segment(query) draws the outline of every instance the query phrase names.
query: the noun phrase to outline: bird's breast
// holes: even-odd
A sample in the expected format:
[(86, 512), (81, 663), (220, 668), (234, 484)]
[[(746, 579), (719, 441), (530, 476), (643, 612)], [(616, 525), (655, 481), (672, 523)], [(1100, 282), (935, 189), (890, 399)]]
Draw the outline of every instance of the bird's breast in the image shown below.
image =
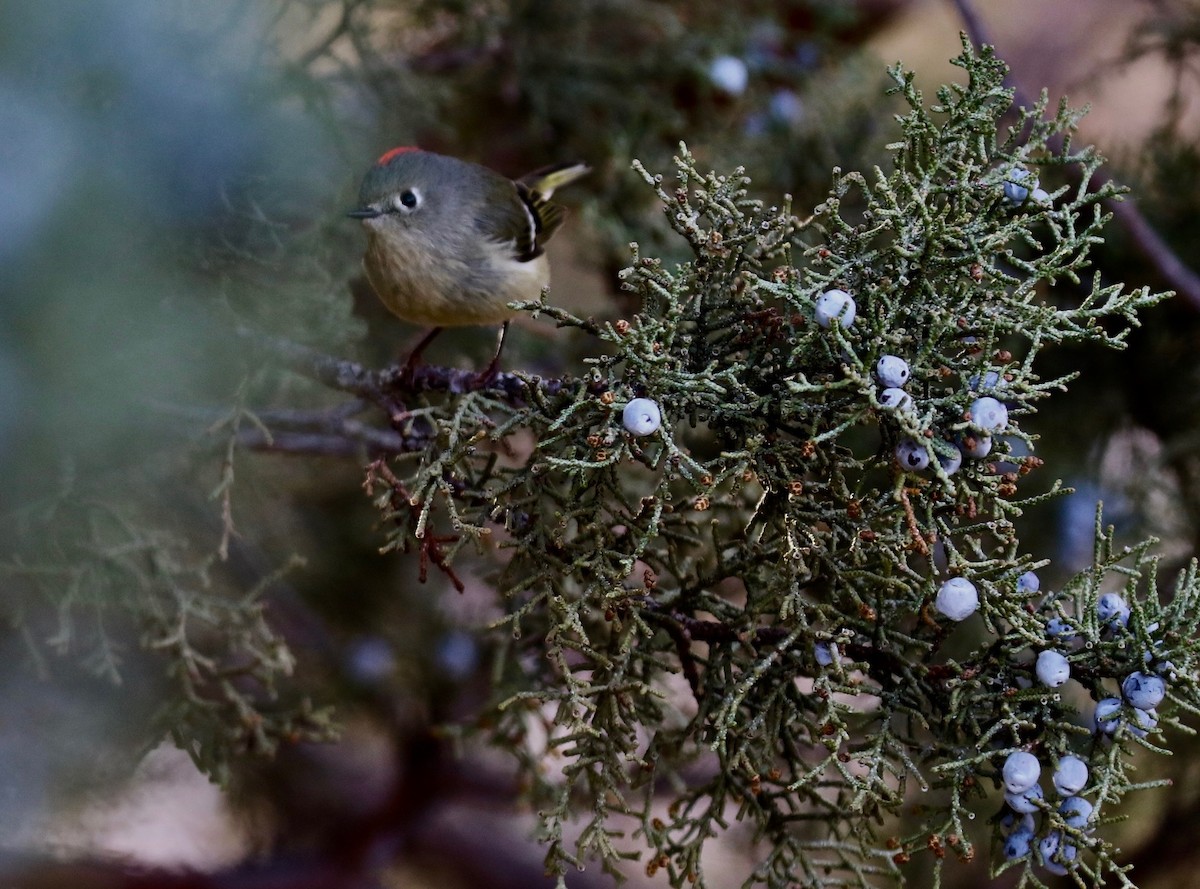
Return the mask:
[(502, 245), (486, 242), (449, 250), (434, 243), (417, 231), (394, 232), (369, 227), (368, 247), (362, 263), (369, 281), (385, 306), (398, 317), (416, 324), (443, 326), (500, 323), (515, 314), (507, 305), (510, 301), (538, 299), (549, 278), (549, 269), (544, 255), (523, 264), (512, 257), (512, 251)]

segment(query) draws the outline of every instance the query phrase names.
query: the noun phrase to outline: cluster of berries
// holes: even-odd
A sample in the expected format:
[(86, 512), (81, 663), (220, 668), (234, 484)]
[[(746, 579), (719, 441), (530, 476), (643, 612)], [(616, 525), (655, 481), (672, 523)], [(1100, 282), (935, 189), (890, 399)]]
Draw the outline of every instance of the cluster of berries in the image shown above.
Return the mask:
[[(1134, 671), (1123, 677), (1120, 685), (1121, 695), (1103, 698), (1097, 703), (1093, 716), (1093, 725), (1098, 734), (1112, 737), (1123, 725), (1129, 733), (1143, 738), (1158, 725), (1157, 707), (1165, 698), (1167, 687), (1163, 674), (1169, 677), (1174, 676), (1174, 666), (1170, 661), (1158, 659), (1148, 651), (1143, 654), (1143, 660), (1148, 669)], [(1107, 633), (1116, 634), (1126, 631), (1130, 613), (1129, 605), (1121, 594), (1109, 592), (1099, 597), (1096, 607), (1097, 617)], [(1068, 624), (1060, 619), (1053, 619), (1047, 631), (1068, 642), (1077, 638)], [(1158, 629), (1158, 624), (1151, 624), (1146, 630), (1153, 632)]]
[[(1036, 756), (1023, 750), (1008, 754), (1001, 771), (1005, 792), (1004, 799), (1008, 810), (1001, 819), (1001, 825), (1007, 832), (1003, 848), (1006, 859), (1027, 857), (1036, 847), (1037, 861), (1052, 873), (1064, 876), (1079, 852), (1064, 834), (1063, 826), (1081, 830), (1086, 829), (1093, 812), (1093, 805), (1081, 795), (1088, 782), (1089, 771), (1085, 762), (1072, 754), (1059, 758), (1052, 777), (1052, 783), (1058, 799), (1057, 807), (1053, 807), (1047, 802), (1041, 783), (1042, 766)], [(1039, 840), (1035, 818), (1040, 809), (1046, 812), (1045, 826)]]
[[(1173, 675), (1174, 667), (1169, 661), (1158, 659), (1149, 651), (1142, 656), (1148, 669), (1134, 671), (1123, 677), (1120, 685), (1121, 695), (1103, 698), (1097, 703), (1093, 716), (1093, 727), (1098, 734), (1112, 737), (1123, 724), (1132, 735), (1143, 737), (1157, 726), (1158, 718), (1156, 709), (1165, 697), (1167, 686), (1162, 674)], [(1126, 632), (1131, 610), (1125, 598), (1118, 593), (1110, 592), (1099, 596), (1096, 607), (1096, 615), (1104, 633), (1112, 635)], [(1056, 649), (1047, 649), (1039, 654), (1036, 667), (1037, 678), (1046, 686), (1055, 687), (1064, 683), (1070, 674), (1067, 658)], [(1055, 617), (1047, 622), (1046, 636), (1055, 643), (1070, 645), (1080, 637), (1066, 619)], [(1156, 623), (1146, 628), (1152, 633), (1158, 628)]]
[[(910, 438), (903, 438), (895, 448), (896, 461), (904, 469), (910, 471), (924, 471), (935, 457), (947, 476), (958, 472), (964, 458), (982, 459), (992, 451), (992, 434), (1004, 431), (1008, 425), (1008, 409), (1002, 402), (988, 394), (975, 399), (971, 404), (969, 418), (974, 431), (953, 441), (926, 442)], [(883, 408), (894, 413), (912, 413), (915, 409), (914, 399), (903, 388), (911, 376), (911, 371), (907, 362), (899, 356), (884, 354), (876, 363), (875, 376), (881, 388), (877, 399)], [(999, 379), (995, 372), (989, 372), (985, 379), (985, 388), (995, 388)], [(979, 390), (979, 377), (971, 379), (971, 389)]]
[[(1018, 859), (1036, 851), (1037, 861), (1052, 873), (1063, 875), (1077, 856), (1077, 848), (1064, 834), (1064, 827), (1086, 830), (1094, 806), (1081, 795), (1088, 781), (1088, 766), (1072, 754), (1059, 759), (1052, 782), (1059, 799), (1056, 811), (1045, 799), (1040, 783), (1041, 765), (1034, 754), (1022, 751), (1008, 754), (1002, 769), (1007, 810), (999, 820), (1006, 833), (1003, 849), (1007, 859)], [(1095, 735), (1111, 739), (1120, 729), (1142, 738), (1159, 724), (1156, 709), (1166, 696), (1167, 683), (1162, 674), (1173, 676), (1174, 665), (1147, 652), (1142, 657), (1148, 668), (1126, 674), (1120, 684), (1121, 695), (1098, 700), (1091, 719)], [(1114, 591), (1099, 596), (1095, 611), (1104, 633), (1113, 636), (1126, 633), (1131, 610), (1124, 597)], [(1046, 687), (1057, 688), (1070, 679), (1070, 662), (1062, 652), (1050, 647), (1038, 654), (1035, 666), (1036, 679)], [(1055, 645), (1072, 645), (1080, 636), (1066, 619), (1056, 617), (1047, 622), (1046, 636)], [(1040, 585), (1035, 573), (1029, 571), (1018, 579), (1018, 591), (1036, 592)], [(1042, 832), (1035, 831), (1034, 815), (1039, 811), (1046, 812)], [(1158, 625), (1148, 627), (1152, 633)]]

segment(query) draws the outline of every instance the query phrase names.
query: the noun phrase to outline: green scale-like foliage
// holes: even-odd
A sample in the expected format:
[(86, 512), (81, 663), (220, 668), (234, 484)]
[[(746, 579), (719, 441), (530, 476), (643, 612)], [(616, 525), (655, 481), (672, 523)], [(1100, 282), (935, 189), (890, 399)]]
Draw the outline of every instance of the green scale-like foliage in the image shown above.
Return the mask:
[[(1069, 139), (1079, 115), (1063, 106), (1047, 117), (1044, 101), (1001, 124), (1012, 105), (1001, 62), (964, 44), (965, 85), (942, 89), (929, 109), (906, 72), (891, 72), (906, 105), (891, 171), (834, 174), (830, 195), (807, 220), (750, 198), (745, 173), (704, 174), (682, 149), (675, 187), (641, 169), (692, 256), (674, 265), (634, 251), (622, 285), (642, 299), (641, 312), (602, 325), (541, 303), (525, 306), (604, 342), (583, 377), (550, 382), (527, 376), (515, 405), (485, 390), (429, 401), (411, 412), (409, 432), (430, 437), (427, 450), (372, 470), (371, 487), (393, 527), (390, 547), (413, 547), (447, 574), (464, 544), (497, 537), (507, 558), (496, 585), (504, 603), (494, 737), (522, 757), (540, 804), (550, 869), (560, 874), (594, 856), (610, 867), (640, 855), (648, 872), (666, 871), (672, 885), (707, 885), (700, 853), (737, 818), (751, 825), (763, 857), (747, 881), (773, 887), (863, 885), (902, 878), (909, 857), (930, 850), (935, 885), (946, 856), (971, 859), (982, 836), (967, 821), (1000, 811), (999, 768), (1011, 750), (1031, 749), (1048, 771), (1069, 750), (1091, 763), (1088, 797), (1104, 819), (1134, 783), (1126, 760), (1130, 746), (1155, 744), (1123, 726), (1113, 740), (1095, 740), (1089, 700), (1117, 694), (1116, 683), (1150, 657), (1175, 669), (1160, 723), (1200, 705), (1194, 682), (1196, 577), (1188, 572), (1161, 606), (1150, 547), (1117, 548), (1098, 519), (1095, 566), (1055, 593), (1017, 588), (1018, 575), (1045, 563), (1022, 548), (1011, 519), (1059, 489), (1024, 495), (1025, 476), (1041, 464), (1020, 422), (1068, 379), (1040, 379), (1034, 361), (1044, 345), (1084, 341), (1120, 348), (1137, 314), (1165, 295), (1080, 281), (1116, 188), (1087, 186), (1101, 158)], [(1102, 836), (1062, 826), (1051, 790), (1036, 820), (1039, 837), (1065, 828), (1080, 880), (1126, 880)], [(942, 461), (986, 436), (970, 412), (981, 395), (1000, 396), (1010, 417), (989, 455), (948, 472)], [(942, 582), (967, 577), (980, 592), (979, 616), (956, 625), (932, 608)], [(873, 370), (885, 353), (909, 362), (911, 407), (884, 407)], [(1069, 658), (1075, 681), (1057, 691), (1037, 685), (1030, 656), (1055, 645)], [(663, 411), (662, 428), (639, 438), (622, 426), (622, 408), (633, 398), (651, 398)], [(855, 300), (854, 323), (817, 324), (813, 304), (834, 287)], [(1128, 628), (1100, 624), (1094, 605), (1116, 582), (1133, 605)], [(904, 438), (923, 443), (934, 468), (905, 472), (893, 455)], [(997, 850), (992, 867), (1021, 866), (1023, 886), (1044, 874), (1029, 857), (1008, 866)], [(573, 842), (564, 831), (579, 803), (589, 815)], [(1051, 617), (1067, 618), (1075, 637), (1047, 637)], [(1067, 183), (1050, 192), (1035, 188), (1038, 179)]]

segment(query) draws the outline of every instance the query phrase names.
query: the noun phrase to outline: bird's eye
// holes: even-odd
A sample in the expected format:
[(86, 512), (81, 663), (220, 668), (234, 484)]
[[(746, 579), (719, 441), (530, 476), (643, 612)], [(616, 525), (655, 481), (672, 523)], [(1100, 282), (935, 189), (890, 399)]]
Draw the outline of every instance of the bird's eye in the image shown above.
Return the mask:
[(394, 204), (397, 210), (411, 210), (416, 208), (420, 202), (419, 194), (414, 190), (410, 189), (406, 189), (394, 198)]

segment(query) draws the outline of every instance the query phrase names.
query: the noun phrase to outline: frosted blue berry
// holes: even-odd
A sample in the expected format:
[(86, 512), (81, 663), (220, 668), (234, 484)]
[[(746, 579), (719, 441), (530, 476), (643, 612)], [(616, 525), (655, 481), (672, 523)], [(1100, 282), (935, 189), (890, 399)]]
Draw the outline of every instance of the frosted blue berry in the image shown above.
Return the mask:
[(988, 371), (982, 375), (982, 382), (979, 374), (973, 374), (968, 383), (970, 389), (974, 391), (989, 391), (998, 392), (1004, 389), (1005, 381), (997, 371)]
[(1077, 850), (1075, 846), (1064, 841), (1060, 831), (1051, 831), (1038, 844), (1038, 852), (1042, 865), (1051, 873), (1061, 876), (1068, 872), (1068, 864), (1074, 861), (1077, 855)]
[(1096, 607), (1097, 616), (1101, 623), (1106, 623), (1114, 629), (1126, 626), (1130, 615), (1130, 609), (1124, 597), (1117, 593), (1110, 592), (1099, 596)]
[(1085, 828), (1093, 810), (1093, 806), (1088, 800), (1078, 796), (1070, 796), (1059, 805), (1059, 812), (1068, 826), (1080, 829)]
[(736, 56), (728, 55), (723, 55), (714, 59), (710, 64), (708, 71), (709, 80), (720, 90), (732, 96), (742, 95), (747, 87), (749, 78), (749, 71), (744, 61)]
[(1140, 738), (1145, 738), (1149, 732), (1155, 729), (1158, 722), (1156, 710), (1151, 710), (1133, 709), (1132, 713), (1136, 724), (1128, 723), (1129, 731), (1134, 735)]
[(1030, 753), (1022, 751), (1018, 751), (1009, 754), (1002, 768), (1002, 774), (1003, 782), (1007, 792), (1018, 794), (1025, 792), (1036, 785), (1040, 777), (1041, 767), (1037, 757)]
[(943, 471), (947, 476), (955, 474), (961, 467), (963, 458), (962, 453), (957, 446), (947, 443), (948, 451), (935, 450), (936, 457)]
[(1151, 673), (1135, 672), (1127, 676), (1123, 681), (1121, 687), (1124, 698), (1132, 706), (1142, 711), (1152, 710), (1160, 704), (1165, 696), (1165, 681), (1160, 677)]
[(890, 387), (885, 389), (880, 393), (879, 398), (880, 403), (883, 407), (894, 410), (904, 412), (912, 411), (914, 404), (912, 397), (902, 389), (897, 387)]
[(978, 609), (979, 597), (975, 584), (963, 577), (955, 577), (947, 580), (940, 587), (935, 600), (935, 607), (940, 613), (954, 621), (963, 621)]
[(1149, 732), (1156, 728), (1158, 720), (1156, 711), (1132, 708), (1123, 714), (1121, 698), (1107, 698), (1098, 702), (1094, 716), (1096, 732), (1112, 736), (1121, 725), (1125, 725), (1129, 733), (1140, 738), (1146, 737)]
[(912, 439), (904, 439), (896, 446), (895, 455), (900, 466), (904, 469), (910, 471), (919, 471), (928, 467), (930, 460), (928, 449), (922, 444)]
[(1038, 185), (1038, 179), (1031, 176), (1029, 171), (1021, 167), (1013, 167), (1007, 172), (1003, 186), (1004, 199), (1013, 206), (1019, 206), (1025, 202), (1032, 189), (1036, 189)]
[(1037, 574), (1032, 571), (1027, 571), (1019, 576), (1017, 580), (1016, 587), (1018, 593), (1032, 593), (1037, 592), (1040, 588), (1040, 580)]
[(814, 315), (817, 322), (822, 328), (829, 328), (835, 318), (843, 328), (848, 328), (853, 325), (856, 309), (854, 300), (850, 294), (840, 289), (832, 289), (822, 294), (816, 301)]
[(1039, 807), (1038, 803), (1043, 800), (1044, 796), (1041, 786), (1036, 784), (1028, 789), (1019, 793), (1006, 792), (1004, 798), (1007, 805), (1017, 813), (1030, 814), (1038, 811)]
[(1053, 776), (1053, 783), (1057, 792), (1063, 796), (1072, 796), (1079, 793), (1086, 786), (1090, 772), (1085, 762), (1079, 758), (1072, 755), (1068, 755), (1060, 758)]
[(1031, 827), (1021, 826), (1012, 832), (1006, 839), (1003, 850), (1006, 859), (1011, 860), (1027, 856), (1031, 851), (1035, 835)]
[(1047, 621), (1046, 626), (1046, 636), (1052, 639), (1056, 638), (1064, 640), (1068, 640), (1073, 639), (1076, 635), (1074, 628), (1066, 621), (1058, 617), (1054, 617)]
[(1163, 659), (1156, 659), (1148, 655), (1145, 662), (1149, 663), (1153, 662), (1154, 671), (1165, 676), (1166, 679), (1173, 681), (1177, 679), (1176, 667), (1171, 661)]
[(999, 824), (1002, 830), (1006, 833), (1019, 829), (1025, 829), (1033, 833), (1036, 823), (1033, 814), (1019, 814), (1014, 812), (1010, 809), (1004, 808), (999, 819)]
[(961, 448), (963, 453), (968, 457), (975, 459), (981, 459), (985, 457), (990, 453), (993, 443), (990, 436), (986, 436), (973, 434), (963, 436), (961, 443)]
[(627, 403), (623, 411), (622, 420), (624, 428), (635, 436), (642, 437), (652, 434), (661, 427), (661, 413), (658, 405), (654, 401), (644, 398), (636, 398)]
[(884, 355), (878, 361), (876, 367), (876, 376), (883, 387), (903, 387), (909, 379), (911, 373), (909, 365), (903, 358), (892, 355)]
[(829, 666), (838, 658), (839, 654), (836, 644), (831, 642), (816, 642), (814, 645), (814, 655), (815, 659), (820, 666)]
[(990, 396), (984, 396), (975, 400), (970, 407), (971, 422), (976, 426), (982, 429), (997, 432), (1002, 431), (1008, 424), (1008, 412), (1006, 407), (998, 400)]
[(1045, 205), (1051, 203), (1051, 198), (1050, 193), (1039, 187), (1032, 190), (1030, 197), (1034, 202)]
[(1093, 717), (1094, 728), (1099, 734), (1112, 735), (1117, 729), (1121, 723), (1121, 714), (1122, 702), (1120, 698), (1108, 697), (1097, 702)]
[(1058, 652), (1053, 650), (1043, 650), (1037, 657), (1035, 671), (1039, 681), (1044, 685), (1051, 688), (1057, 688), (1064, 684), (1070, 677), (1070, 666), (1066, 658)]

